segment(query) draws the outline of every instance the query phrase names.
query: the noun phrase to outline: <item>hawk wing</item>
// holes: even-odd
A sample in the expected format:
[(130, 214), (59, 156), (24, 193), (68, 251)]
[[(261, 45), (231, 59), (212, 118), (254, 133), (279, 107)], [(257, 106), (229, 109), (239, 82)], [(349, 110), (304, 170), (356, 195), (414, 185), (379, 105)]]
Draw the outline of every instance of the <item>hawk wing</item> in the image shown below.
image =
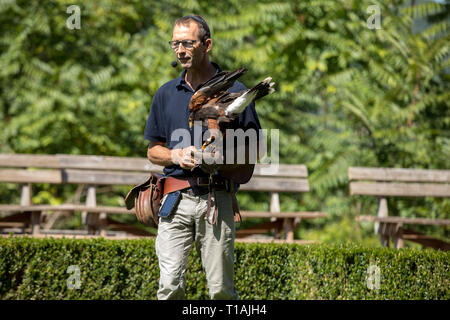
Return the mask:
[(215, 75), (210, 79), (204, 83), (199, 86), (196, 90), (190, 101), (189, 108), (191, 112), (199, 109), (211, 99), (220, 95), (226, 92), (233, 85), (237, 78), (243, 75), (248, 70), (244, 68), (241, 68), (231, 72), (227, 71), (223, 71)]

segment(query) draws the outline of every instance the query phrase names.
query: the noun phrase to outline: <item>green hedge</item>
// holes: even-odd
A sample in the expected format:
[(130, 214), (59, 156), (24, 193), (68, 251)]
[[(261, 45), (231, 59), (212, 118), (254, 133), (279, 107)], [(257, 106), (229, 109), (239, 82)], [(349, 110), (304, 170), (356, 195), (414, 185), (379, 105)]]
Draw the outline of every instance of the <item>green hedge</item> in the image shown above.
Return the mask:
[[(449, 254), (441, 251), (404, 249), (398, 250), (383, 248), (366, 248), (351, 245), (331, 246), (318, 245), (304, 246), (292, 244), (246, 244), (236, 243), (236, 286), (241, 299), (450, 299)], [(17, 238), (0, 238), (0, 299), (155, 299), (158, 286), (159, 271), (153, 240), (107, 240), (103, 239), (85, 240)], [(209, 299), (208, 292), (198, 253), (192, 249), (187, 277), (187, 299)], [(370, 265), (378, 268), (380, 276), (379, 288), (369, 288), (367, 278)], [(80, 289), (70, 289), (67, 284), (75, 274), (67, 271), (70, 265), (78, 265), (80, 272)]]

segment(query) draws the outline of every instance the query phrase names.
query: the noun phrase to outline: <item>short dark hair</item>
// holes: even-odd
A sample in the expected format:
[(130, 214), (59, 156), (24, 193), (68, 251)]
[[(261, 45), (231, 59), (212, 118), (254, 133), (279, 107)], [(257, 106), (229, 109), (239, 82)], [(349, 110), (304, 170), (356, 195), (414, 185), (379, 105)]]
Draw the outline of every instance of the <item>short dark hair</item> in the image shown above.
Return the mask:
[(205, 39), (211, 38), (211, 35), (209, 27), (205, 20), (200, 16), (198, 15), (187, 15), (176, 20), (174, 25), (180, 25), (178, 24), (186, 25), (193, 21), (197, 23), (199, 31), (198, 32), (198, 36), (203, 43)]

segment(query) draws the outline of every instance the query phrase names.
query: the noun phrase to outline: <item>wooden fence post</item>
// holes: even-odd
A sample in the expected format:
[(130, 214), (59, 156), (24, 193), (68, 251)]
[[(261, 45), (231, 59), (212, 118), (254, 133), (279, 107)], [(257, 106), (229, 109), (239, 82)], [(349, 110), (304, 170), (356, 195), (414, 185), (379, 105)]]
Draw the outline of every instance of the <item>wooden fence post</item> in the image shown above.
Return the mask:
[(393, 238), (394, 247), (397, 249), (399, 249), (403, 247), (403, 228), (402, 223), (397, 223), (399, 224), (394, 224), (394, 230), (392, 238)]
[[(378, 200), (378, 214), (377, 212), (378, 217), (387, 217), (388, 215), (388, 210), (387, 199), (383, 197), (380, 197)], [(375, 222), (374, 225), (374, 230), (376, 234), (378, 233), (379, 225), (380, 225), (379, 222)]]
[[(99, 214), (90, 212), (86, 211), (88, 212), (83, 212), (85, 218), (85, 222), (87, 226), (88, 230), (88, 234), (95, 234), (97, 227), (98, 229), (99, 222)], [(86, 206), (89, 207), (96, 207), (96, 190), (95, 186), (91, 185), (90, 184), (87, 188)]]
[(23, 184), (22, 187), (21, 196), (21, 200), (20, 202), (21, 206), (30, 206), (32, 202), (31, 199), (32, 188), (31, 184), (27, 183), (29, 184)]
[[(278, 192), (270, 192), (270, 212), (275, 213), (279, 213), (280, 211), (280, 207), (279, 196)], [(280, 230), (276, 229), (273, 229), (272, 232), (274, 233), (274, 237), (275, 239), (279, 239), (280, 237)], [(275, 222), (277, 219), (278, 218), (273, 217), (269, 219), (271, 222)]]
[(101, 212), (99, 216), (99, 224), (100, 234), (102, 237), (106, 237), (107, 233), (107, 222), (108, 224), (107, 217), (107, 213), (105, 212)]
[[(31, 198), (32, 190), (32, 185), (30, 183), (22, 185), (21, 198), (21, 205), (24, 206), (31, 206), (32, 204), (32, 196)], [(34, 235), (38, 235), (40, 232), (40, 228), (41, 212), (34, 212), (34, 211), (30, 213), (30, 222), (31, 234)]]
[(382, 246), (387, 247), (389, 247), (389, 230), (390, 224), (388, 223), (381, 222), (379, 225), (378, 232), (380, 236), (380, 241)]

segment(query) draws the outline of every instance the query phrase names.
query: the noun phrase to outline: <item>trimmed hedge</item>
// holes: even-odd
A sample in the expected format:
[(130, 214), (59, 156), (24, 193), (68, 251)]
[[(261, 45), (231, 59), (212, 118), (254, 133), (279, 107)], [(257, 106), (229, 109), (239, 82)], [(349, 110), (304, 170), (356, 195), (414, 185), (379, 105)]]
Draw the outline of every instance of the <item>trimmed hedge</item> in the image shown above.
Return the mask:
[[(374, 248), (366, 248), (350, 245), (333, 246), (317, 245), (304, 246), (293, 244), (250, 244), (236, 243), (236, 269), (235, 280), (240, 299), (450, 299), (449, 268), (449, 253), (431, 250)], [(40, 239), (11, 237), (0, 239), (0, 299), (155, 299), (158, 286), (159, 270), (153, 240), (109, 240), (101, 239), (83, 240), (61, 239)], [(197, 251), (192, 249), (187, 276), (187, 299), (209, 299), (205, 277)], [(80, 289), (70, 289), (68, 283), (75, 273), (68, 272), (70, 265), (78, 266), (80, 273)], [(380, 276), (379, 290), (368, 284), (368, 270), (371, 266), (378, 268)]]

